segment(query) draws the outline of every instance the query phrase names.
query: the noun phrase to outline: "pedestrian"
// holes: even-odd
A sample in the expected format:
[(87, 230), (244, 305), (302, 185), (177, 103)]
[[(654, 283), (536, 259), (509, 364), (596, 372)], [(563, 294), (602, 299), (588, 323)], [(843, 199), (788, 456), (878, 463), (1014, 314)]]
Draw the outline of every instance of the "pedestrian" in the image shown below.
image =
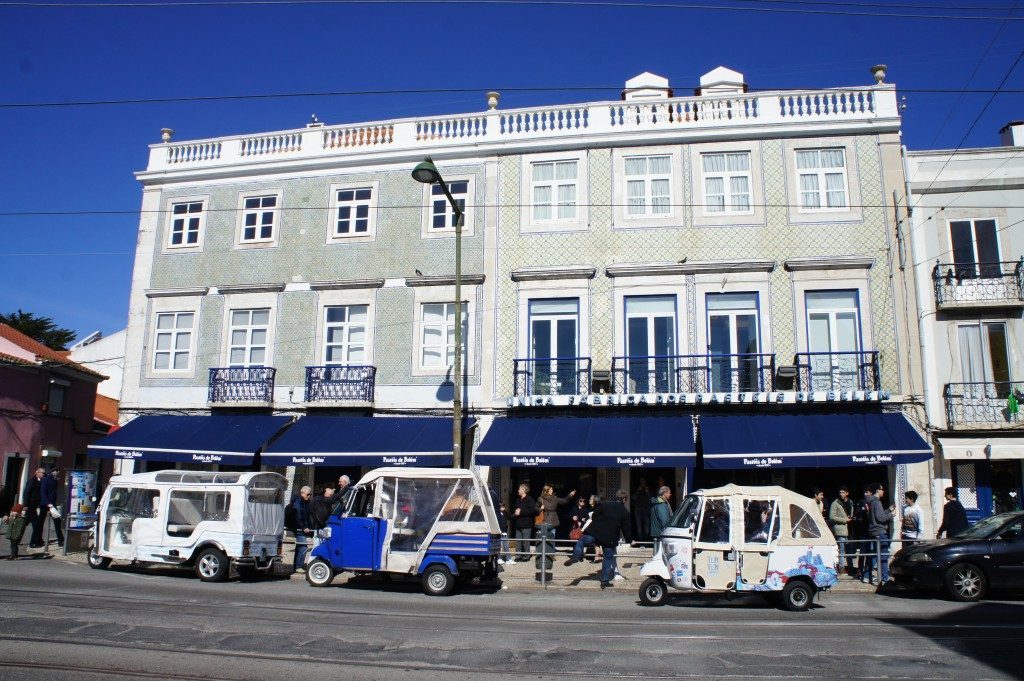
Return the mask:
[(308, 548), (308, 538), (312, 536), (313, 532), (310, 526), (308, 507), (312, 494), (310, 486), (303, 486), (297, 496), (292, 499), (289, 505), (291, 509), (286, 511), (286, 520), (290, 520), (291, 529), (295, 538), (295, 550), (293, 567), (296, 572), (304, 571), (305, 559)]
[(868, 519), (868, 533), (872, 541), (866, 561), (865, 575), (861, 580), (873, 584), (875, 561), (878, 560), (878, 587), (884, 585), (889, 579), (888, 559), (890, 538), (888, 529), (890, 521), (894, 518), (895, 506), (884, 507), (882, 501), (884, 494), (884, 487), (878, 483), (874, 483), (869, 486), (870, 494), (870, 513)]
[(825, 516), (825, 512), (824, 493), (823, 489), (819, 487), (815, 487), (812, 494), (819, 512), (823, 518)]
[(901, 533), (900, 538), (904, 541), (914, 541), (919, 540), (922, 536), (922, 516), (920, 508), (916, 504), (918, 497), (917, 492), (910, 490), (904, 494), (904, 506), (902, 510)]
[(43, 527), (45, 519), (42, 514), (42, 481), (45, 476), (45, 470), (41, 467), (36, 469), (33, 475), (29, 480), (25, 488), (23, 496), (27, 520), (32, 527), (32, 531), (29, 542), (29, 548), (43, 548)]
[[(517, 497), (513, 504), (512, 517), (512, 524), (515, 535), (517, 553), (530, 554), (530, 543), (532, 539), (535, 519), (538, 511), (536, 502), (529, 494), (529, 485), (524, 483), (519, 485), (517, 492)], [(516, 556), (510, 562), (516, 562)]]
[(543, 535), (550, 539), (554, 539), (557, 529), (560, 525), (558, 507), (567, 504), (576, 494), (576, 490), (572, 490), (565, 498), (556, 496), (554, 489), (551, 485), (545, 485), (540, 496), (537, 501), (538, 505), (538, 513), (543, 513), (538, 534)]
[(668, 526), (672, 513), (670, 502), (671, 496), (671, 489), (667, 486), (662, 485), (657, 492), (657, 496), (651, 498), (651, 510), (650, 533), (651, 537), (657, 542), (663, 530)]
[(42, 501), (41, 512), (43, 520), (42, 524), (44, 528), (48, 517), (52, 522), (57, 540), (57, 546), (63, 548), (65, 539), (62, 526), (62, 516), (58, 501), (58, 490), (61, 480), (62, 470), (55, 468), (42, 478), (40, 485)]
[(625, 505), (628, 495), (624, 490), (619, 490), (616, 494), (616, 500), (601, 503), (594, 511), (588, 533), (595, 538), (597, 544), (601, 547), (603, 559), (600, 574), (600, 585), (602, 589), (613, 586), (613, 580), (617, 572), (617, 547), (621, 537), (630, 542), (630, 531), (629, 512)]
[(954, 537), (967, 528), (969, 524), (965, 510), (961, 503), (958, 501), (956, 488), (952, 487), (946, 487), (944, 494), (947, 503), (944, 505), (942, 522), (937, 532), (937, 537), (941, 538), (944, 532), (947, 538)]
[(868, 533), (868, 525), (871, 512), (871, 501), (872, 495), (866, 485), (863, 491), (863, 496), (854, 503), (853, 521), (850, 525), (850, 537), (855, 543), (855, 549), (850, 550), (857, 553), (857, 571), (855, 576), (859, 579), (863, 579), (866, 559), (870, 548), (870, 537)]
[(650, 535), (651, 511), (651, 494), (648, 486), (645, 480), (641, 478), (634, 496), (632, 504), (636, 531), (634, 536), (637, 541), (645, 541)]
[[(501, 551), (498, 562), (500, 564), (508, 563), (512, 562), (510, 551), (510, 514), (506, 503), (502, 501), (498, 503), (497, 513), (497, 517), (499, 528), (501, 532)], [(492, 501), (497, 495), (496, 491), (490, 490), (492, 493)]]
[(307, 508), (310, 529), (313, 530), (312, 541), (312, 548), (316, 548), (325, 538), (325, 530), (334, 507), (334, 485), (329, 483), (318, 489), (316, 493), (311, 497)]
[(591, 509), (588, 505), (588, 499), (581, 494), (577, 500), (577, 505), (570, 512), (570, 518), (571, 526), (569, 538), (575, 541), (579, 539), (582, 535), (582, 528), (584, 524), (590, 517)]
[[(569, 558), (562, 565), (570, 566), (583, 560), (586, 555), (593, 555), (596, 538), (588, 532), (593, 519), (593, 514), (600, 505), (600, 498), (596, 495), (592, 495), (587, 499), (581, 496), (577, 509), (574, 508), (573, 519), (580, 518), (581, 520), (579, 528), (580, 532)], [(591, 558), (591, 562), (597, 562), (595, 559)]]
[(18, 559), (19, 545), (24, 535), (27, 524), (25, 508), (20, 504), (14, 504), (7, 515), (3, 519), (6, 525), (6, 531), (8, 539), (10, 543), (10, 554), (7, 559), (12, 560)]
[(849, 494), (849, 488), (843, 484), (839, 489), (837, 498), (832, 502), (829, 512), (829, 523), (837, 542), (839, 557), (839, 565), (841, 566), (845, 559), (847, 574), (854, 574), (853, 552), (849, 550), (847, 544), (850, 532), (850, 525), (853, 520), (853, 504)]

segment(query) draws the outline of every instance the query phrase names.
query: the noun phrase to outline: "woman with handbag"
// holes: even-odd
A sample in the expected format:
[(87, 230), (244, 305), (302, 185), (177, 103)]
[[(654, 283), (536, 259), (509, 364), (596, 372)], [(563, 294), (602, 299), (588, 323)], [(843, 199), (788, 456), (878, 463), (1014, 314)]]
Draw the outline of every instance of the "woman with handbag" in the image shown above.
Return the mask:
[(558, 507), (565, 504), (576, 495), (576, 490), (571, 491), (565, 498), (557, 497), (551, 485), (545, 485), (538, 500), (539, 511), (538, 518), (538, 535), (542, 534), (550, 539), (554, 539), (556, 531), (560, 524), (558, 513)]
[[(517, 554), (528, 554), (530, 550), (530, 543), (532, 539), (535, 517), (537, 513), (537, 503), (528, 495), (529, 486), (523, 482), (518, 489), (518, 495), (513, 505), (511, 516)], [(513, 555), (507, 562), (516, 563), (517, 556)]]

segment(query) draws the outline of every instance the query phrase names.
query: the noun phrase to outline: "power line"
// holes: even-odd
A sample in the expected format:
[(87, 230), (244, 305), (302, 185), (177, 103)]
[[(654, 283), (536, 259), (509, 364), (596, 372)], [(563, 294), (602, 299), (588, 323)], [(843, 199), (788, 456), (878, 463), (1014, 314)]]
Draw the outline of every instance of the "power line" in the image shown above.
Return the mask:
[[(767, 13), (942, 20), (990, 21), (1003, 19), (1004, 17), (960, 14), (925, 14), (904, 11), (919, 9), (912, 5), (868, 5), (877, 8), (890, 7), (904, 12), (888, 12), (857, 10), (835, 10), (837, 6), (859, 6), (852, 3), (846, 4), (815, 2), (800, 3), (823, 9), (815, 9), (803, 7), (749, 6), (753, 3), (766, 3), (770, 0), (732, 0), (735, 5), (706, 5), (683, 3), (628, 2), (608, 0), (197, 0), (169, 1), (149, 2), (0, 2), (0, 7), (69, 8), (80, 9), (206, 7), (298, 6), (363, 5), (451, 5), (581, 7), (604, 7), (638, 9), (721, 11), (734, 11)], [(938, 6), (919, 6), (923, 8), (950, 11), (989, 11), (972, 8), (949, 8)], [(1006, 11), (1005, 6), (992, 11)], [(1024, 20), (1024, 17), (1013, 17), (1012, 20)], [(738, 3), (749, 3), (745, 7)], [(798, 4), (779, 2), (777, 4)]]

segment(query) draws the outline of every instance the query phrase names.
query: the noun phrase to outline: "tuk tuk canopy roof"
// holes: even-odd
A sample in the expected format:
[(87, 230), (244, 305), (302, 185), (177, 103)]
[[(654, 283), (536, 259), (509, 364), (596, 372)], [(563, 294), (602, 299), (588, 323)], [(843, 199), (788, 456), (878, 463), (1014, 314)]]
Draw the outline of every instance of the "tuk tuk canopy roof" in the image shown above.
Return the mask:
[(287, 488), (287, 480), (281, 474), (269, 472), (223, 472), (164, 470), (160, 471), (129, 474), (112, 476), (108, 485), (173, 485), (177, 486), (188, 485), (248, 485), (253, 482), (271, 483), (282, 490)]
[(418, 467), (384, 467), (372, 470), (367, 473), (356, 484), (365, 484), (383, 477), (408, 478), (441, 478), (445, 479), (466, 478), (477, 478), (471, 470), (465, 469)]

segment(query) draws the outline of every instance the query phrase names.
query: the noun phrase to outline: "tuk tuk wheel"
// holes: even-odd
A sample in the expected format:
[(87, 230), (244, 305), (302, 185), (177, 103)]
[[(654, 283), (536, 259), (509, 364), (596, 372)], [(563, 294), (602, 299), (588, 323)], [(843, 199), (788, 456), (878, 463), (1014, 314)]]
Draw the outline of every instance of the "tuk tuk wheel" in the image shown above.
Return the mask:
[(639, 596), (642, 604), (646, 606), (658, 606), (662, 605), (666, 602), (668, 594), (667, 587), (661, 579), (652, 577), (645, 580), (642, 584), (639, 591)]
[(814, 594), (814, 589), (808, 584), (801, 580), (787, 582), (782, 592), (782, 599), (783, 605), (787, 610), (796, 612), (805, 611), (809, 608)]
[(215, 548), (209, 547), (200, 551), (196, 559), (195, 566), (196, 575), (203, 581), (208, 582), (220, 582), (227, 579), (230, 565), (227, 556), (222, 552)]
[(424, 590), (428, 595), (437, 596), (445, 596), (450, 594), (454, 588), (455, 584), (455, 579), (447, 567), (439, 564), (435, 564), (428, 567), (424, 572), (422, 576), (422, 582)]
[(321, 558), (318, 558), (306, 565), (306, 577), (307, 581), (311, 586), (318, 587), (324, 587), (329, 585), (333, 580), (335, 573), (331, 565)]
[(90, 568), (97, 569), (106, 569), (110, 564), (112, 559), (108, 557), (100, 557), (98, 554), (95, 546), (90, 546), (87, 556), (87, 561)]

